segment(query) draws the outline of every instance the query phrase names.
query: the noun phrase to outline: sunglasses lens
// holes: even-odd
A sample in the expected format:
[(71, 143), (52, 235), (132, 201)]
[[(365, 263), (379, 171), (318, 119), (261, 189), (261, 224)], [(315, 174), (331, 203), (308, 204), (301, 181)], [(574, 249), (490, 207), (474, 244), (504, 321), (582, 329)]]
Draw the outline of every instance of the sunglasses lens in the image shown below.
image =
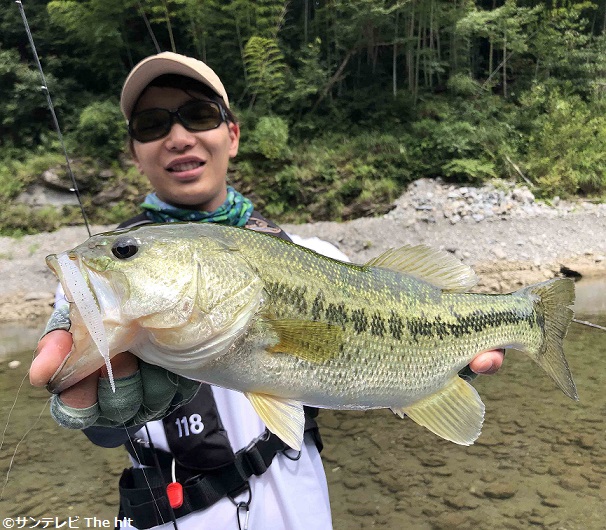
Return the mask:
[(162, 138), (170, 132), (174, 117), (186, 128), (191, 131), (205, 131), (217, 128), (225, 120), (218, 104), (208, 101), (193, 101), (182, 106), (175, 112), (159, 108), (146, 110), (133, 115), (129, 123), (129, 132), (131, 137), (140, 142), (149, 142)]
[(130, 133), (133, 138), (140, 142), (149, 142), (160, 138), (168, 134), (171, 126), (171, 115), (167, 110), (161, 109), (152, 109), (133, 115), (129, 125)]
[(199, 131), (204, 131), (217, 128), (223, 121), (219, 106), (214, 103), (205, 101), (194, 101), (184, 105), (179, 109), (178, 114), (184, 126), (190, 130)]

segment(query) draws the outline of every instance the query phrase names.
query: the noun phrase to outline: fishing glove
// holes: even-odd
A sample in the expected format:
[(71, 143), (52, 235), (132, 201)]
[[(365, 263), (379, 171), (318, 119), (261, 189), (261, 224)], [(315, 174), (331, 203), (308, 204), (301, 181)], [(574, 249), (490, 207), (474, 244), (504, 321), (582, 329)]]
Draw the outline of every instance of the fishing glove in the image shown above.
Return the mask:
[[(199, 382), (190, 380), (158, 367), (139, 360), (139, 370), (130, 376), (115, 379), (116, 393), (112, 390), (108, 379), (100, 377), (98, 389), (98, 402), (90, 407), (82, 409), (74, 408), (64, 404), (59, 395), (52, 395), (50, 410), (52, 416), (61, 426), (72, 429), (84, 429), (91, 426), (106, 427), (127, 427), (140, 426), (147, 422), (163, 418), (192, 398), (200, 386)], [(63, 303), (53, 311), (42, 336), (59, 329), (69, 331), (71, 324), (69, 317), (69, 306)]]
[(139, 370), (130, 376), (114, 379), (116, 392), (114, 393), (107, 378), (100, 378), (98, 388), (98, 402), (90, 407), (83, 409), (73, 408), (63, 403), (59, 395), (53, 395), (51, 402), (51, 415), (61, 426), (72, 429), (84, 429), (92, 426), (117, 428), (139, 426), (150, 421), (162, 419), (173, 411), (193, 398), (200, 386), (200, 382), (190, 380), (158, 367), (139, 360)]
[(69, 304), (63, 304), (61, 305), (56, 305), (47, 323), (44, 331), (40, 339), (52, 331), (58, 330), (62, 330), (69, 331), (71, 326), (71, 322), (69, 316)]

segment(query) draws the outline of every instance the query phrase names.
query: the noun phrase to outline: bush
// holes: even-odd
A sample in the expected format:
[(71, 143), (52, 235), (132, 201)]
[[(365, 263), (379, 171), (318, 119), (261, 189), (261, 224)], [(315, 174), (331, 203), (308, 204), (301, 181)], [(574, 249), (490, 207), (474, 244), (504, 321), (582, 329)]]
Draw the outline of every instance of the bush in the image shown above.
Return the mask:
[(124, 149), (126, 133), (124, 119), (115, 100), (103, 100), (105, 101), (94, 102), (84, 108), (80, 115), (76, 129), (72, 136), (72, 141), (78, 144), (73, 148), (79, 154), (94, 157), (106, 162), (114, 161)]
[(481, 93), (482, 89), (479, 83), (469, 75), (460, 73), (459, 74), (455, 74), (448, 79), (447, 84), (448, 91), (456, 96), (469, 97), (475, 96)]
[(45, 153), (39, 154), (31, 153), (25, 156), (25, 160), (23, 161), (10, 157), (0, 161), (0, 200), (7, 201), (15, 197), (38, 179), (44, 171), (56, 165), (65, 164), (65, 160), (62, 154), (50, 153)]
[(73, 224), (78, 225), (82, 224), (82, 217), (78, 207), (68, 207), (58, 208), (50, 206), (32, 209), (30, 206), (22, 204), (12, 204), (0, 210), (0, 234), (13, 237), (44, 232), (48, 232), (56, 230), (62, 226)]
[(475, 99), (458, 98), (448, 101), (430, 100), (420, 108), (421, 119), (412, 123), (411, 127), (417, 153), (414, 159), (415, 165), (412, 169), (417, 177), (444, 177), (459, 181), (467, 181), (482, 182), (498, 176), (506, 176), (509, 170), (506, 161), (509, 156), (517, 159), (517, 149), (519, 141), (519, 134), (510, 124), (510, 115), (515, 109), (494, 96), (486, 95)]
[[(0, 84), (2, 96), (0, 100), (0, 148), (11, 147), (30, 149), (46, 142), (48, 134), (53, 134), (54, 126), (51, 120), (46, 98), (40, 88), (40, 80), (39, 75), (35, 68), (30, 68), (20, 60), (19, 53), (15, 50), (0, 50)], [(64, 89), (52, 74), (47, 74), (46, 79), (49, 90), (52, 95), (56, 112), (61, 115), (62, 103), (66, 102)]]
[(260, 118), (250, 136), (250, 141), (249, 149), (257, 152), (270, 160), (281, 160), (286, 158), (289, 153), (288, 145), (289, 135), (288, 125), (284, 119), (276, 116), (267, 116)]
[(283, 222), (306, 222), (314, 220), (339, 220), (350, 219), (364, 215), (374, 215), (385, 213), (406, 184), (412, 180), (412, 175), (408, 168), (410, 161), (408, 143), (411, 139), (404, 133), (394, 134), (367, 133), (356, 136), (344, 143), (342, 135), (319, 137), (312, 141), (299, 143), (293, 150), (290, 161), (286, 164), (261, 172), (258, 165), (249, 160), (238, 162), (236, 166), (235, 185), (244, 193), (250, 195), (258, 208), (277, 220)]
[(603, 193), (606, 189), (606, 105), (598, 101), (584, 101), (578, 96), (572, 95), (563, 96), (558, 90), (546, 91), (538, 85), (523, 98), (520, 111), (522, 118), (533, 115), (534, 119), (529, 124), (529, 135), (524, 165), (527, 174), (539, 187), (543, 196), (572, 195), (579, 192), (587, 194)]

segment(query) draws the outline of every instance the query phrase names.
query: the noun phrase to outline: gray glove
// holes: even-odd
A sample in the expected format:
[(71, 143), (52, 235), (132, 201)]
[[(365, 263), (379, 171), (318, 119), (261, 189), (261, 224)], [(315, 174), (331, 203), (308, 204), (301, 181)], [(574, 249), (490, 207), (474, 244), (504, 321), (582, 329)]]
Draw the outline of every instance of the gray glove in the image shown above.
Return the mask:
[[(50, 410), (55, 421), (64, 427), (72, 429), (84, 429), (91, 426), (108, 427), (132, 427), (165, 417), (178, 407), (189, 401), (196, 393), (200, 386), (199, 382), (190, 380), (158, 367), (139, 360), (139, 371), (129, 376), (115, 379), (116, 393), (112, 391), (108, 379), (100, 377), (98, 388), (98, 402), (90, 407), (83, 409), (72, 408), (63, 403), (59, 395), (52, 395)], [(59, 329), (70, 331), (69, 306), (62, 306), (53, 312), (45, 329), (43, 336), (52, 331)]]
[(62, 330), (69, 331), (71, 326), (71, 322), (69, 318), (69, 305), (65, 303), (58, 307), (56, 305), (47, 323), (44, 331), (40, 339), (52, 331), (58, 330)]

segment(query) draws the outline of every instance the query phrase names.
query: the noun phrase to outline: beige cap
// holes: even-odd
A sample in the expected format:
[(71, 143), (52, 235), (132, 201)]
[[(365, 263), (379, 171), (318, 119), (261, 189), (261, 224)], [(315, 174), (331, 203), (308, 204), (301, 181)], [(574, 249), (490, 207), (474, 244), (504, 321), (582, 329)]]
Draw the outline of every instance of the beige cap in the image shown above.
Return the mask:
[(213, 70), (203, 62), (194, 58), (171, 52), (163, 52), (156, 55), (150, 56), (138, 63), (129, 74), (123, 86), (120, 104), (121, 111), (128, 120), (140, 95), (149, 83), (155, 78), (165, 74), (177, 74), (197, 80), (206, 85), (222, 98), (229, 109), (229, 102), (227, 94), (221, 80)]

